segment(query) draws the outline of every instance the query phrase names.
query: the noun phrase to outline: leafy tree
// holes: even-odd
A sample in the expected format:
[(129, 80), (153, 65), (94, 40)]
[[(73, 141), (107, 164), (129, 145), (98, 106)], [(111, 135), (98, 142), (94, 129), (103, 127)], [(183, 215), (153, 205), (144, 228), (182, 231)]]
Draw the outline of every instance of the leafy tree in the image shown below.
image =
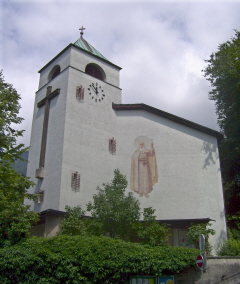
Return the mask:
[(19, 102), (20, 96), (12, 86), (12, 85), (4, 82), (2, 71), (0, 73), (0, 247), (2, 246), (11, 245), (18, 242), (27, 235), (30, 230), (32, 223), (38, 220), (37, 214), (28, 211), (29, 207), (23, 204), (24, 198), (35, 198), (27, 194), (27, 189), (34, 184), (26, 177), (22, 176), (15, 171), (12, 166), (16, 159), (22, 159), (20, 155), (28, 149), (22, 144), (17, 144), (17, 138), (23, 135), (23, 130), (15, 130), (12, 125), (21, 123), (23, 119), (18, 116), (20, 106)]
[(114, 170), (114, 177), (111, 183), (104, 184), (104, 189), (98, 188), (97, 187), (98, 193), (93, 196), (93, 202), (89, 202), (87, 205), (87, 211), (90, 211), (92, 215), (96, 220), (102, 224), (102, 230), (103, 234), (108, 235), (113, 238), (121, 238), (125, 240), (129, 240), (130, 236), (132, 223), (138, 221), (140, 218), (140, 205), (138, 200), (134, 197), (132, 193), (128, 193), (128, 195), (125, 195), (125, 190), (127, 186), (127, 182), (126, 177), (121, 174), (119, 170)]
[(20, 136), (24, 136), (23, 135), (24, 130), (15, 130), (12, 126), (12, 124), (20, 124), (24, 118), (18, 117), (18, 115), (20, 108), (19, 100), (22, 98), (20, 96), (11, 84), (4, 82), (4, 79), (2, 71), (0, 71), (0, 159), (5, 161), (9, 161), (13, 162), (18, 159), (21, 159), (21, 154), (27, 151), (29, 148), (25, 148), (23, 144), (18, 144), (16, 139)]
[(136, 234), (142, 244), (146, 244), (152, 246), (157, 246), (161, 245), (162, 246), (166, 245), (169, 238), (168, 228), (167, 228), (166, 224), (162, 224), (160, 225), (156, 220), (156, 216), (154, 216), (155, 211), (156, 210), (150, 207), (148, 208), (144, 208), (143, 217), (144, 222), (138, 222), (135, 226)]
[[(153, 246), (160, 245), (165, 245), (168, 238), (168, 230), (165, 225), (161, 225), (156, 221), (156, 217), (154, 215), (155, 209), (150, 208), (144, 208), (143, 215), (143, 221), (140, 221), (141, 213), (139, 201), (134, 197), (132, 193), (125, 194), (125, 190), (127, 186), (127, 182), (126, 177), (121, 174), (118, 170), (114, 170), (114, 178), (110, 184), (104, 184), (104, 189), (98, 188), (98, 194), (94, 195), (93, 202), (89, 202), (87, 205), (87, 210), (91, 212), (92, 216), (95, 217), (91, 220), (91, 228), (94, 228), (94, 221), (95, 223), (95, 232), (102, 232), (102, 234), (115, 238), (120, 238), (126, 241), (139, 242)], [(93, 229), (90, 233), (94, 233)], [(90, 227), (88, 224), (88, 230)]]
[(202, 234), (204, 235), (205, 239), (205, 251), (209, 254), (211, 254), (212, 248), (212, 247), (209, 242), (209, 236), (215, 234), (215, 232), (214, 230), (210, 228), (212, 224), (210, 223), (204, 224), (206, 223), (199, 223), (197, 224), (192, 224), (188, 229), (188, 233), (187, 233), (190, 238), (189, 243), (193, 245), (195, 248), (199, 248), (199, 235)]
[(79, 235), (85, 235), (86, 233), (86, 227), (83, 220), (82, 216), (84, 216), (85, 212), (80, 206), (78, 206), (71, 208), (70, 206), (66, 206), (65, 209), (67, 214), (66, 215), (64, 219), (62, 220), (60, 230), (58, 234), (65, 234), (70, 236)]
[(226, 199), (226, 208), (228, 215), (229, 224), (236, 232), (240, 232), (240, 32), (235, 30), (235, 36), (230, 40), (219, 45), (217, 53), (212, 53), (209, 60), (205, 60), (208, 64), (204, 71), (204, 75), (210, 82), (212, 86), (212, 89), (209, 94), (209, 98), (215, 101), (216, 111), (218, 118), (218, 123), (224, 138), (220, 145), (220, 152), (222, 172)]

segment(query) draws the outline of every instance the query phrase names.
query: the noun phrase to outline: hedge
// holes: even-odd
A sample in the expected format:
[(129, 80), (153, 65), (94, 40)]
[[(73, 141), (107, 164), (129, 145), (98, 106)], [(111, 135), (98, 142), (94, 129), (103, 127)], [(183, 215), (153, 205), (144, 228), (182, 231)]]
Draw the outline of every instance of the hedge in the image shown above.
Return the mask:
[(195, 265), (195, 259), (198, 251), (194, 249), (188, 249), (181, 247), (173, 247), (169, 246), (159, 247), (150, 247), (139, 244), (130, 243), (105, 237), (67, 236), (62, 235), (52, 238), (30, 238), (17, 245), (6, 248), (0, 249), (0, 284), (15, 283), (28, 284), (52, 284), (56, 283), (73, 284), (85, 283), (86, 284), (101, 283), (105, 284), (122, 283), (129, 283), (130, 277), (134, 275), (152, 275), (175, 274), (188, 267)]

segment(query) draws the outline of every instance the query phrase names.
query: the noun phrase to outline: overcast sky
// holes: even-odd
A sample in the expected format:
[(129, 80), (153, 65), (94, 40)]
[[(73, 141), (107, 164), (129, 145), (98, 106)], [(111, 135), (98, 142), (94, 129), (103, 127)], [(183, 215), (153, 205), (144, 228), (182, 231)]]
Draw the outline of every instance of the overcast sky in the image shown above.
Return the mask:
[(80, 26), (85, 26), (84, 38), (106, 57), (110, 61), (123, 68), (120, 74), (120, 86), (122, 90), (122, 103), (144, 103), (214, 129), (218, 130), (214, 102), (208, 99), (209, 83), (203, 76), (202, 70), (206, 64), (204, 60), (209, 58), (210, 54), (217, 51), (219, 44), (230, 39), (234, 34), (234, 29), (240, 30), (240, 1), (160, 1), (116, 1), (48, 0), (31, 0), (27, 1), (17, 0), (2, 0), (1, 5), (1, 39), (0, 67), (3, 71), (6, 82), (11, 83), (22, 97), (20, 115), (25, 119), (20, 128), (26, 130), (24, 138), (20, 141), (29, 146), (35, 92), (38, 88), (39, 75), (38, 71), (57, 54), (70, 43), (74, 43), (79, 37), (79, 30)]

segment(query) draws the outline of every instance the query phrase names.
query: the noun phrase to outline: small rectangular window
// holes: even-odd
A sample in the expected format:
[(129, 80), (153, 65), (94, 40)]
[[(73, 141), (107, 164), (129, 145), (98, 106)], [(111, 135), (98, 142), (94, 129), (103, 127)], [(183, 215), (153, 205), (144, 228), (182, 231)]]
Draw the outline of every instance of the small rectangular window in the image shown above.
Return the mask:
[(71, 179), (71, 186), (72, 190), (77, 191), (81, 190), (80, 189), (80, 175), (77, 171), (73, 173), (72, 172)]

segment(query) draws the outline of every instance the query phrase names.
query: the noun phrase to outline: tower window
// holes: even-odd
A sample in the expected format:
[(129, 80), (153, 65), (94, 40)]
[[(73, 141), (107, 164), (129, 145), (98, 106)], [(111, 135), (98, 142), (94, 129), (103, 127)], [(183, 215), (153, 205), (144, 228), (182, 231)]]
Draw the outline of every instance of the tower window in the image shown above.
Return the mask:
[(117, 154), (116, 153), (116, 140), (114, 138), (110, 138), (112, 139), (109, 139), (109, 153), (113, 155)]
[(103, 70), (98, 66), (94, 64), (88, 64), (85, 69), (85, 73), (90, 75), (94, 77), (103, 81), (105, 80), (105, 74)]
[(59, 65), (57, 65), (53, 67), (49, 74), (48, 79), (49, 81), (53, 79), (59, 75), (61, 71), (61, 69)]

